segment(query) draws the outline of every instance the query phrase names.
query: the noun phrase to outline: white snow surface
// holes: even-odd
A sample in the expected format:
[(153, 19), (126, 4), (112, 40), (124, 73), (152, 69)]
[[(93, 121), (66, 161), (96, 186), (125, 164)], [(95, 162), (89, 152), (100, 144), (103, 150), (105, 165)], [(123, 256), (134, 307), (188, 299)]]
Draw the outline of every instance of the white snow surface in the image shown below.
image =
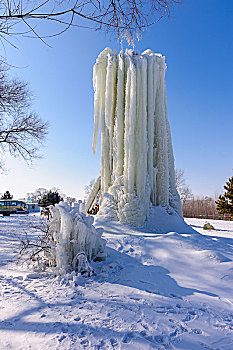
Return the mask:
[[(16, 265), (17, 248), (20, 240), (28, 230), (29, 220), (37, 221), (38, 217), (30, 215), (26, 216), (0, 217), (0, 279), (1, 287), (0, 310), (0, 349), (30, 350), (46, 349), (138, 349), (229, 350), (233, 348), (233, 222), (208, 220), (217, 230), (205, 232), (202, 228), (206, 220), (186, 219), (188, 225), (180, 224), (173, 215), (173, 227), (167, 227), (168, 233), (164, 234), (158, 233), (160, 225), (159, 221), (153, 223), (153, 212), (145, 228), (135, 229), (121, 224), (116, 220), (103, 220), (99, 216), (94, 225), (104, 227), (103, 237), (107, 240), (107, 248), (108, 256), (106, 261), (93, 263), (96, 275), (89, 278), (79, 277), (75, 280), (60, 280), (47, 273), (36, 271), (31, 267)], [(167, 219), (163, 209), (159, 208), (161, 220)]]
[[(113, 51), (108, 47), (99, 54), (93, 69), (94, 101), (94, 120), (93, 149), (95, 153), (97, 146), (98, 130), (101, 122), (101, 174), (100, 203), (103, 207), (102, 198), (106, 192), (111, 194), (116, 204), (116, 214), (121, 223), (136, 227), (142, 226), (149, 215), (150, 204), (164, 206), (168, 212), (172, 209), (182, 217), (182, 213), (180, 199), (176, 189), (173, 151), (167, 113), (167, 103), (165, 77), (166, 66), (165, 57), (148, 50), (140, 54), (133, 50), (126, 49), (125, 53)], [(94, 199), (91, 195), (87, 203)]]

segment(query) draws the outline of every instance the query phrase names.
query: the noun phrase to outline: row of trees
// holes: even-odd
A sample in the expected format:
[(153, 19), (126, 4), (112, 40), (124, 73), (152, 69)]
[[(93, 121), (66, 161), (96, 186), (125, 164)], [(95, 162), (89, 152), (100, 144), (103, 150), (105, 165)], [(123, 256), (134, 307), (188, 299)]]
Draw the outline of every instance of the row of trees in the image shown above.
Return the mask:
[(193, 196), (192, 198), (182, 203), (182, 208), (184, 217), (200, 217), (200, 216), (212, 218), (214, 219), (219, 218), (218, 212), (217, 212), (214, 198), (213, 198), (206, 196)]
[(217, 201), (214, 198), (206, 196), (194, 196), (190, 188), (186, 183), (184, 175), (184, 171), (181, 169), (176, 169), (176, 186), (181, 199), (183, 213), (184, 217), (198, 217), (202, 216), (206, 217), (219, 218), (219, 214), (224, 217), (233, 217), (233, 177), (231, 177), (224, 187), (225, 191), (224, 195), (220, 195)]
[[(206, 196), (198, 197), (199, 196), (194, 197), (189, 187), (185, 184), (184, 171), (181, 169), (176, 169), (176, 176), (177, 188), (181, 198), (183, 213), (185, 217), (198, 217), (203, 216), (213, 218), (218, 218), (219, 214), (226, 216), (233, 216), (233, 177), (231, 177), (224, 187), (225, 191), (224, 195), (220, 195), (217, 201), (210, 197)], [(34, 192), (26, 194), (28, 195), (33, 203), (38, 203), (39, 206), (44, 207), (58, 203), (64, 200), (71, 204), (77, 201), (76, 198), (67, 196), (63, 194), (59, 193), (59, 189), (55, 188), (48, 190), (44, 188), (39, 188)], [(89, 185), (85, 187), (85, 198), (89, 194), (95, 180), (92, 180)], [(1, 197), (1, 199), (12, 199), (13, 197), (8, 190)]]
[[(71, 204), (77, 202), (77, 199), (74, 197), (68, 196), (65, 194), (61, 193), (61, 192), (58, 188), (54, 187), (50, 190), (45, 189), (47, 188), (39, 188), (37, 189), (33, 192), (27, 193), (27, 197), (30, 198), (33, 203), (37, 203), (42, 206), (41, 203), (44, 203), (45, 205), (43, 206), (47, 206), (46, 204), (48, 201), (51, 202), (52, 205), (55, 200), (55, 203), (62, 201), (68, 202), (71, 206)], [(50, 197), (51, 199), (51, 200), (49, 199)]]
[[(33, 203), (37, 203), (38, 205), (42, 207), (46, 207), (50, 205), (54, 205), (59, 202), (64, 201), (68, 202), (70, 205), (78, 200), (75, 199), (77, 198), (67, 196), (60, 193), (59, 194), (59, 189), (55, 188), (48, 190), (44, 188), (40, 188), (35, 191), (35, 192), (31, 193), (27, 193), (28, 198), (30, 198)], [(1, 197), (1, 199), (9, 200), (13, 199), (13, 195), (8, 191), (6, 191)]]

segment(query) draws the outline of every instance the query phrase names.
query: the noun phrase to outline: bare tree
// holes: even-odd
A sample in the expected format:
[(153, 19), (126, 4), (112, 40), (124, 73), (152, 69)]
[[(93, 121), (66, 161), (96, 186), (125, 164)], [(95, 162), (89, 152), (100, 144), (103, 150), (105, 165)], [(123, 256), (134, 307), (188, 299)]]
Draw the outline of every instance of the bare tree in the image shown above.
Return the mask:
[(133, 43), (134, 39), (140, 37), (142, 31), (165, 17), (169, 17), (172, 7), (176, 4), (182, 3), (184, 0), (150, 0), (148, 1), (138, 0), (71, 0), (67, 1), (63, 0), (59, 1), (55, 0), (36, 0), (32, 2), (24, 0), (0, 0), (0, 33), (2, 38), (8, 41), (10, 35), (19, 34), (16, 28), (19, 23), (25, 25), (25, 31), (22, 35), (31, 35), (38, 37), (42, 40), (50, 35), (44, 36), (38, 31), (37, 25), (42, 21), (55, 22), (63, 25), (60, 31), (49, 36), (61, 34), (72, 26), (89, 28), (114, 33), (120, 38), (126, 38), (129, 43)]
[(209, 218), (218, 219), (219, 217), (218, 212), (217, 214), (216, 206), (214, 198), (206, 196), (196, 196), (191, 199), (186, 200), (182, 205), (183, 213), (184, 217), (194, 217)]
[(27, 197), (31, 197), (30, 198), (32, 202), (33, 203), (37, 203), (39, 199), (41, 199), (45, 193), (46, 194), (48, 191), (48, 190), (44, 188), (39, 188), (37, 189), (33, 192), (27, 193)]
[(180, 193), (180, 197), (183, 207), (184, 205), (184, 203), (188, 200), (192, 199), (193, 195), (193, 194), (190, 188), (186, 185), (185, 186), (181, 188)]
[[(32, 103), (32, 94), (29, 89), (28, 84), (18, 79), (11, 79), (8, 77), (6, 68), (2, 65), (0, 65), (0, 153), (3, 155), (7, 153), (15, 157), (19, 157), (27, 162), (31, 162), (35, 159), (40, 157), (39, 153), (39, 149), (47, 134), (48, 128), (48, 123), (43, 121), (35, 112), (29, 111)], [(4, 170), (4, 160), (0, 159), (0, 169)]]
[(29, 227), (28, 228), (29, 232), (25, 232), (25, 237), (21, 241), (19, 246), (18, 263), (27, 263), (28, 265), (33, 264), (43, 270), (50, 266), (50, 262), (52, 261), (54, 242), (52, 235), (49, 231), (49, 227), (48, 222), (44, 219), (37, 222), (33, 222), (29, 223)]
[(77, 199), (75, 197), (65, 196), (64, 197), (64, 201), (69, 203), (70, 205), (71, 207), (73, 203), (77, 202)]
[(182, 188), (185, 184), (184, 171), (185, 170), (178, 168), (175, 169), (175, 173), (176, 187), (179, 192), (180, 188)]
[(89, 184), (84, 187), (84, 200), (87, 200), (89, 196), (93, 186), (95, 182), (95, 179), (92, 179), (89, 183)]
[(191, 190), (187, 184), (186, 186), (186, 183), (184, 175), (184, 170), (180, 169), (175, 169), (175, 175), (176, 183), (176, 187), (181, 199), (182, 205), (188, 200), (192, 199), (193, 195)]

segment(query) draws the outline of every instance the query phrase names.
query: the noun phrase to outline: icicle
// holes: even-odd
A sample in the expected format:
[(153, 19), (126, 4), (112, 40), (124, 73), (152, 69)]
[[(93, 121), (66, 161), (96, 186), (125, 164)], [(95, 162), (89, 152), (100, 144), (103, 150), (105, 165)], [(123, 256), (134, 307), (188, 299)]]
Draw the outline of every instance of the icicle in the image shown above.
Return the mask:
[(116, 63), (115, 58), (112, 54), (108, 53), (108, 55), (107, 60), (108, 60), (107, 64), (106, 83), (105, 104), (105, 120), (106, 126), (109, 131), (112, 127), (113, 123), (113, 112), (115, 104), (115, 96), (114, 90), (115, 92), (116, 78)]
[(154, 56), (149, 56), (148, 59), (148, 70), (147, 74), (148, 86), (148, 106), (147, 104), (148, 112), (148, 169), (151, 191), (153, 191), (153, 161), (154, 139), (154, 88)]
[(141, 171), (142, 167), (141, 148), (141, 134), (142, 110), (142, 93), (141, 84), (142, 78), (141, 59), (137, 58), (139, 59), (136, 59), (137, 79), (137, 91), (136, 89), (137, 95), (136, 115), (135, 118), (136, 119), (135, 126), (135, 155), (136, 165), (135, 163), (136, 169), (135, 179), (136, 183), (136, 193), (139, 198), (141, 198)]
[(118, 56), (118, 65), (117, 88), (117, 99), (116, 110), (115, 133), (115, 140), (114, 149), (116, 160), (115, 166), (113, 171), (115, 179), (122, 175), (123, 173), (124, 146), (124, 103), (125, 93), (124, 80), (125, 76), (124, 71), (124, 55), (121, 51)]
[(135, 126), (136, 104), (136, 68), (132, 58), (130, 56), (130, 65), (129, 69), (131, 73), (130, 76), (131, 80), (130, 85), (130, 102), (129, 111), (128, 130), (128, 134), (127, 136), (129, 140), (128, 161), (128, 190), (131, 194), (134, 190), (135, 167), (134, 143), (135, 141)]
[(97, 152), (96, 151), (97, 145), (97, 140), (100, 121), (101, 115), (101, 111), (104, 107), (103, 102), (104, 104), (104, 99), (103, 99), (105, 91), (104, 86), (105, 88), (106, 71), (107, 59), (107, 55), (112, 53), (112, 50), (109, 48), (105, 48), (99, 55), (94, 66), (93, 71), (93, 85), (95, 93), (94, 94), (94, 123), (93, 144), (93, 153)]
[(107, 166), (109, 169), (109, 175), (106, 179), (106, 186), (110, 186), (111, 180), (112, 168), (113, 158), (112, 160), (113, 144), (113, 129), (114, 125), (115, 101), (115, 97), (116, 75), (116, 61), (115, 57), (112, 53), (108, 53), (108, 58), (106, 78), (105, 104), (105, 124), (106, 128), (105, 132), (106, 136), (104, 137), (108, 138), (108, 148), (106, 145), (106, 149), (108, 149), (108, 155), (105, 152), (105, 157), (108, 156), (108, 163)]
[(126, 54), (125, 64), (126, 70), (126, 84), (125, 91), (126, 89), (125, 100), (125, 114), (124, 135), (124, 191), (125, 193), (129, 192), (129, 183), (128, 178), (129, 178), (128, 174), (129, 170), (129, 129), (130, 120), (129, 122), (130, 108), (130, 103), (131, 83), (131, 70), (129, 69), (130, 63), (130, 59), (128, 55)]
[(157, 203), (163, 206), (167, 207), (169, 203), (169, 176), (168, 165), (167, 142), (166, 122), (165, 117), (165, 103), (164, 99), (165, 77), (165, 64), (163, 58), (159, 58), (159, 63), (160, 71), (159, 73), (160, 77), (160, 81), (159, 92), (157, 96), (156, 103), (156, 108), (155, 131), (155, 141), (157, 148), (157, 166), (158, 170), (157, 179)]

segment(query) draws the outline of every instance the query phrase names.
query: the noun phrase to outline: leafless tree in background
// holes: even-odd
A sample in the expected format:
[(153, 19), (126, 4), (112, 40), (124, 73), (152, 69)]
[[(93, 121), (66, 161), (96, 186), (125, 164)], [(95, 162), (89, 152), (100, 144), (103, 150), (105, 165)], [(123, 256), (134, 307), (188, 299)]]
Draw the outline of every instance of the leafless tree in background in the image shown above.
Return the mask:
[(184, 217), (196, 217), (214, 219), (219, 219), (219, 217), (218, 213), (216, 209), (216, 206), (214, 198), (206, 196), (196, 196), (191, 199), (187, 200), (182, 206), (183, 212)]
[(184, 175), (184, 170), (182, 169), (175, 169), (175, 173), (176, 185), (177, 190), (180, 196), (181, 201), (183, 206), (186, 201), (192, 199), (193, 195), (191, 190), (187, 184), (186, 186), (186, 183)]
[[(32, 100), (32, 94), (29, 89), (28, 84), (18, 79), (10, 79), (7, 74), (7, 70), (1, 63), (0, 68), (0, 154), (3, 155), (7, 153), (14, 157), (18, 157), (28, 162), (30, 162), (40, 157), (39, 153), (39, 149), (46, 137), (48, 128), (48, 123), (43, 121), (35, 112), (30, 111)], [(0, 159), (0, 170), (4, 172), (4, 160)]]
[(39, 188), (37, 189), (33, 192), (31, 192), (27, 193), (27, 199), (29, 196), (32, 202), (33, 203), (37, 203), (39, 199), (41, 199), (44, 195), (44, 194), (48, 193), (48, 190), (44, 188)]
[[(0, 32), (1, 38), (10, 41), (10, 36), (19, 34), (17, 24), (23, 24), (25, 32), (20, 34), (27, 35), (32, 35), (43, 40), (46, 37), (60, 34), (70, 28), (71, 26), (82, 27), (114, 33), (121, 39), (125, 38), (128, 42), (132, 44), (136, 38), (139, 38), (143, 30), (149, 27), (163, 18), (170, 17), (171, 9), (177, 4), (181, 4), (183, 0), (109, 0), (47, 0), (37, 0), (33, 1), (17, 0), (0, 0)], [(48, 22), (55, 22), (63, 26), (59, 31), (54, 34), (43, 36), (38, 29), (38, 24), (45, 21)]]
[(69, 203), (70, 205), (71, 207), (73, 203), (77, 202), (77, 199), (75, 197), (65, 196), (64, 197), (64, 201)]
[(211, 197), (202, 195), (203, 196), (194, 196), (190, 188), (186, 184), (184, 173), (184, 169), (175, 169), (176, 187), (181, 199), (183, 215), (186, 217), (209, 218), (218, 219), (219, 217), (216, 208), (215, 199)]
[(84, 200), (86, 201), (88, 198), (91, 192), (93, 186), (95, 182), (95, 179), (92, 179), (89, 183), (89, 184), (84, 187)]

